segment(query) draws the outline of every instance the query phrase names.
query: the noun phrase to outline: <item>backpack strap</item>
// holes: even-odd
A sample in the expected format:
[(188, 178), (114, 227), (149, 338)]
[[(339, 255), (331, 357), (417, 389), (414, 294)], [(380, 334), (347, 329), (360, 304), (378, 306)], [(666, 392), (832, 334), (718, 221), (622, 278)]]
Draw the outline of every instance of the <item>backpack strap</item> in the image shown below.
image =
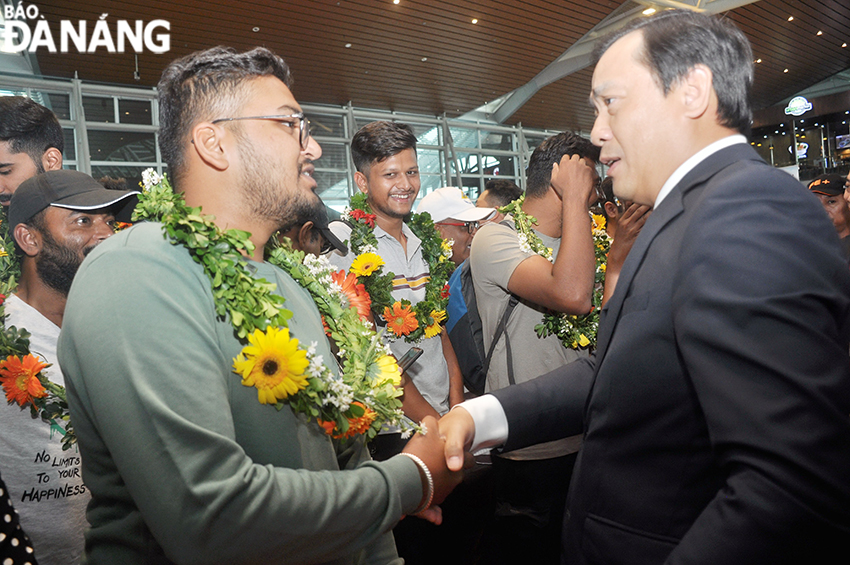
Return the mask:
[(517, 295), (511, 294), (511, 295), (495, 331), (495, 332), (484, 362), (483, 369), (485, 375), (487, 374), (495, 347), (503, 333), (505, 333), (509, 383), (512, 385), (515, 383), (512, 360), (512, 355), (508, 336), (505, 332), (507, 322), (513, 310), (519, 302)]

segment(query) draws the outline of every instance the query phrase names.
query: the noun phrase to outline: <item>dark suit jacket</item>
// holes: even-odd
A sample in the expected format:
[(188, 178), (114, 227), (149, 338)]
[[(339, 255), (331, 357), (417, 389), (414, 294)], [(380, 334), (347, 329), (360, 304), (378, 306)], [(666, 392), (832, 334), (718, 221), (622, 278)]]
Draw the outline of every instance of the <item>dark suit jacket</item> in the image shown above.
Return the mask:
[(496, 393), (510, 422), (507, 450), (573, 433), (582, 425), (586, 435), (573, 480), (564, 537), (567, 562), (640, 564), (647, 563), (763, 564), (831, 562), (836, 558), (825, 549), (841, 547), (839, 562), (846, 563), (850, 531), (850, 363), (848, 356), (848, 317), (850, 313), (850, 276), (834, 230), (818, 202), (792, 177), (765, 164), (748, 145), (740, 144), (718, 151), (687, 174), (651, 215), (624, 265), (615, 294), (602, 314), (596, 358), (573, 364), (535, 380)]

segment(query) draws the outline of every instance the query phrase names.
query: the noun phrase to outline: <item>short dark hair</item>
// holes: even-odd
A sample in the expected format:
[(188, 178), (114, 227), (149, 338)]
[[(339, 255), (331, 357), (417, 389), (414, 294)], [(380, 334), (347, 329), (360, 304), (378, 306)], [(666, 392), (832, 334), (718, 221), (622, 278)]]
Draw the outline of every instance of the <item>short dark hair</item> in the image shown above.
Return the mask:
[(238, 110), (253, 79), (270, 75), (281, 80), (288, 88), (292, 84), (290, 70), (284, 60), (266, 48), (258, 48), (238, 54), (235, 49), (219, 46), (193, 53), (173, 61), (164, 71), (158, 85), (160, 121), (159, 143), (163, 160), (168, 164), (173, 181), (177, 183), (183, 175), (185, 152), (189, 142), (192, 127), (200, 121), (229, 117)]
[(752, 112), (749, 100), (749, 95), (753, 80), (753, 57), (750, 44), (743, 32), (730, 21), (691, 11), (674, 9), (661, 12), (653, 16), (634, 20), (624, 27), (601, 39), (594, 49), (592, 60), (594, 65), (613, 43), (627, 34), (639, 30), (643, 33), (643, 53), (638, 57), (649, 69), (666, 95), (674, 84), (685, 76), (699, 63), (711, 69), (713, 85), (718, 101), (718, 121), (722, 125), (748, 135), (752, 120)]
[(527, 169), (526, 193), (527, 197), (538, 197), (544, 195), (549, 189), (553, 164), (560, 162), (564, 155), (577, 155), (595, 162), (599, 160), (600, 149), (592, 144), (589, 140), (571, 132), (562, 132), (546, 139), (532, 152)]
[(356, 170), (367, 175), (371, 163), (382, 161), (403, 151), (411, 148), (416, 150), (416, 137), (411, 127), (405, 124), (387, 121), (376, 121), (365, 125), (359, 129), (352, 139), (351, 144), (351, 153)]
[(522, 189), (513, 181), (506, 179), (491, 179), (485, 182), (485, 189), (488, 193), (488, 200), (490, 204), (498, 207), (505, 206), (517, 199), (523, 194)]
[(9, 143), (11, 153), (25, 153), (30, 156), (39, 171), (42, 172), (42, 157), (49, 148), (57, 148), (61, 153), (64, 149), (64, 138), (62, 129), (57, 118), (52, 111), (27, 97), (21, 96), (0, 97), (0, 141)]

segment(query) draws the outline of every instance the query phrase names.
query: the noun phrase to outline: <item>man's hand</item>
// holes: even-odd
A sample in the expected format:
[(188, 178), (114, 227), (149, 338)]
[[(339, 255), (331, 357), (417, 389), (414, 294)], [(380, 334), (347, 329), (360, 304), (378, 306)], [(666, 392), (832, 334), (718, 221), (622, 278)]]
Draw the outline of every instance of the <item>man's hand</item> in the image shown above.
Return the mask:
[[(445, 443), (441, 436), (436, 419), (430, 416), (426, 416), (422, 423), (426, 430), (426, 434), (417, 434), (408, 442), (403, 451), (417, 456), (423, 461), (430, 471), (434, 485), (434, 493), (431, 505), (436, 505), (443, 501), (446, 497), (462, 480), (462, 465), (457, 469), (449, 470), (446, 464), (445, 453)], [(438, 524), (441, 519), (441, 513), (437, 507), (433, 506), (419, 514), (423, 518)], [(423, 478), (423, 491), (427, 490), (427, 483)], [(423, 496), (427, 496), (427, 491)]]
[(626, 202), (624, 205), (624, 211), (620, 216), (617, 225), (616, 237), (612, 243), (608, 258), (609, 262), (615, 262), (619, 261), (620, 265), (624, 261), (642, 228), (651, 214), (652, 207), (635, 203)]
[(458, 471), (464, 467), (465, 461), (471, 457), (470, 449), (475, 435), (475, 426), (471, 415), (461, 406), (450, 411), (439, 420), (439, 431), (441, 436), (445, 441), (445, 460), (449, 470)]
[(584, 206), (590, 201), (597, 178), (594, 165), (576, 154), (571, 156), (565, 154), (561, 159), (560, 163), (553, 164), (550, 183), (556, 193), (563, 201), (575, 198)]

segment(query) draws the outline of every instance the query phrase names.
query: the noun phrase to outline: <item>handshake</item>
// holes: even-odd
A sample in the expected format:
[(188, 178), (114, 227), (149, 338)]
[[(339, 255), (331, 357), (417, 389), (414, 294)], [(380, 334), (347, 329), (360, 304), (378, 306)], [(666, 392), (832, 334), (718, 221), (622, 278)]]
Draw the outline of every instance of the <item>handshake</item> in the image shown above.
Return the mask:
[(442, 522), (442, 513), (439, 505), (461, 481), (463, 469), (472, 467), (474, 463), (470, 449), (473, 443), (475, 428), (471, 415), (465, 409), (459, 408), (450, 412), (438, 420), (430, 416), (425, 417), (422, 423), (425, 432), (413, 436), (403, 450), (402, 455), (409, 457), (417, 463), (423, 483), (423, 497), (415, 515), (438, 525)]

